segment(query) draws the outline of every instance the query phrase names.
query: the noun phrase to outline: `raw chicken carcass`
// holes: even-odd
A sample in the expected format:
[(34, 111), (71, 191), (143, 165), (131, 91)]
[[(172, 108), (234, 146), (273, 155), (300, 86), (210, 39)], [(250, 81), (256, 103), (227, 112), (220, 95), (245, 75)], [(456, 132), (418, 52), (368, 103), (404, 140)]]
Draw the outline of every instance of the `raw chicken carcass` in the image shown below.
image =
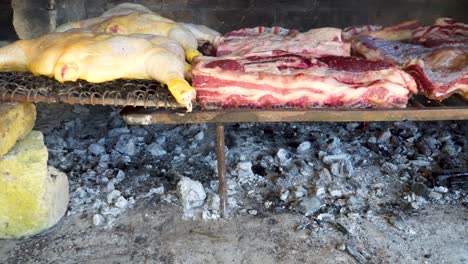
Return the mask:
[(101, 16), (102, 17), (111, 17), (119, 15), (126, 15), (134, 13), (144, 14), (145, 13), (155, 13), (148, 8), (142, 5), (133, 3), (130, 3), (126, 2), (128, 3), (123, 3), (119, 4), (112, 8), (104, 12)]
[(84, 32), (66, 32), (64, 33), (51, 33), (35, 39), (17, 41), (0, 49), (0, 71), (29, 71), (36, 75), (42, 75), (53, 77), (61, 82), (74, 81), (81, 79), (96, 83), (122, 78), (133, 79), (153, 79), (166, 84), (176, 100), (190, 110), (192, 101), (195, 97), (195, 91), (184, 79), (187, 64), (174, 53), (156, 44), (158, 40), (152, 41), (151, 37), (142, 38), (142, 37)]
[(178, 42), (183, 46), (186, 51), (187, 60), (191, 62), (193, 58), (201, 54), (197, 50), (199, 44), (203, 44), (206, 42), (214, 43), (216, 39), (221, 35), (218, 32), (201, 25), (190, 24), (186, 23), (178, 23), (157, 14), (142, 5), (129, 3), (122, 3), (105, 12), (99, 17), (74, 22), (70, 22), (60, 26), (55, 30), (58, 32), (64, 32), (71, 29), (80, 29), (111, 33), (128, 34), (138, 33), (165, 36)]
[(71, 22), (74, 24), (67, 24), (57, 28), (58, 33), (76, 26), (83, 29), (87, 29), (96, 32), (114, 33), (126, 35), (135, 33), (157, 35), (167, 37), (176, 41), (184, 48), (187, 60), (190, 62), (201, 53), (197, 52), (198, 44), (194, 35), (188, 30), (177, 23), (156, 14), (146, 14), (133, 13), (126, 15), (122, 15), (105, 18), (94, 18), (90, 24), (88, 20), (76, 22)]
[(188, 23), (180, 23), (180, 26), (181, 25), (190, 31), (196, 38), (199, 44), (203, 45), (203, 44), (207, 42), (212, 44), (216, 43), (221, 36), (222, 35), (218, 32), (203, 25), (200, 25)]

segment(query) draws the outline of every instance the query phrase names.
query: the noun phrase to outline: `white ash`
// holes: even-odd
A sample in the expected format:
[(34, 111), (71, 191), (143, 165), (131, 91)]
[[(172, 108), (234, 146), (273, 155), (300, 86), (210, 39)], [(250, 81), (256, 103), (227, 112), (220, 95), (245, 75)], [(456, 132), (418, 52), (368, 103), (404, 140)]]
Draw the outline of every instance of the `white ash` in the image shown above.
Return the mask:
[(182, 177), (180, 181), (178, 182), (177, 187), (177, 192), (181, 203), (184, 210), (184, 218), (190, 219), (194, 219), (201, 218), (199, 215), (203, 212), (198, 210), (196, 210), (202, 207), (204, 203), (207, 196), (202, 184), (200, 182), (192, 180), (186, 177)]
[(306, 216), (310, 216), (312, 215), (321, 209), (324, 205), (321, 200), (317, 197), (315, 196), (311, 196), (313, 197), (306, 197), (301, 200), (299, 204), (299, 210)]
[(308, 141), (304, 141), (306, 142), (302, 142), (297, 148), (298, 152), (300, 153), (304, 153), (311, 149), (311, 143)]
[(252, 170), (252, 162), (248, 161), (238, 162), (236, 171), (237, 173), (238, 183), (241, 185), (253, 185), (258, 183), (262, 181), (264, 179), (254, 174)]
[[(467, 168), (467, 122), (383, 122), (355, 123), (328, 123), (226, 124), (226, 160), (228, 175), (228, 202), (231, 216), (241, 211), (256, 210), (258, 215), (269, 212), (297, 211), (307, 215), (311, 220), (338, 221), (345, 215), (355, 214), (362, 217), (374, 217), (382, 212), (394, 214), (421, 210), (427, 203), (450, 204), (467, 202), (466, 191), (433, 185), (425, 176), (425, 171)], [(98, 214), (104, 218), (100, 226), (109, 226), (116, 222), (121, 214), (141, 201), (151, 200), (153, 204), (165, 203), (183, 207), (184, 202), (176, 195), (177, 183), (183, 176), (200, 183), (208, 198), (199, 199), (193, 215), (206, 220), (219, 218), (217, 170), (214, 125), (170, 125), (126, 126), (119, 116), (119, 109), (82, 106), (77, 108), (69, 107), (67, 111), (56, 111), (54, 119), (53, 107), (39, 104), (37, 126), (44, 129), (46, 144), (49, 150), (49, 163), (68, 174), (70, 182), (70, 214), (86, 213), (90, 219)], [(416, 187), (417, 196), (412, 190), (413, 183), (421, 183), (428, 188), (421, 193)], [(121, 192), (108, 201), (108, 194)], [(42, 109), (47, 109), (47, 115), (41, 115)]]
[(205, 132), (201, 131), (195, 135), (195, 139), (198, 141), (200, 141), (204, 139), (204, 133)]
[(289, 158), (289, 154), (287, 150), (281, 148), (277, 151), (276, 156), (281, 166), (286, 166), (288, 163), (290, 159)]
[(95, 226), (99, 226), (103, 224), (105, 221), (105, 220), (103, 216), (99, 214), (95, 214), (93, 217), (93, 223)]
[(110, 192), (107, 196), (107, 203), (110, 204), (114, 203), (120, 196), (121, 194), (121, 192), (117, 190), (114, 190)]
[(162, 186), (155, 188), (151, 188), (149, 191), (149, 192), (139, 196), (138, 198), (146, 198), (151, 197), (155, 195), (163, 195), (165, 191), (165, 190), (164, 186)]
[(89, 153), (94, 155), (96, 156), (100, 156), (101, 154), (105, 152), (105, 147), (99, 144), (95, 143), (92, 143), (88, 148)]
[(156, 142), (148, 146), (148, 150), (151, 154), (152, 155), (156, 157), (166, 155), (167, 153), (167, 151), (163, 149), (162, 148), (160, 143)]

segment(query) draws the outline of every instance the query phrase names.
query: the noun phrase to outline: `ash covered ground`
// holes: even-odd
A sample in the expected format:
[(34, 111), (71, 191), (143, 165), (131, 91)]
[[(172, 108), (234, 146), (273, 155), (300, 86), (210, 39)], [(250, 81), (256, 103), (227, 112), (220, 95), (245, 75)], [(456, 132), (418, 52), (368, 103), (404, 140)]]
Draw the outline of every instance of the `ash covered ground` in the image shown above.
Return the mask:
[(49, 154), (49, 164), (66, 173), (70, 182), (70, 205), (66, 218), (47, 234), (33, 238), (10, 242), (0, 241), (6, 247), (0, 254), (1, 262), (43, 262), (78, 263), (84, 261), (103, 263), (115, 262), (154, 263), (317, 263), (391, 263), (403, 261), (407, 263), (468, 263), (466, 233), (467, 206), (466, 182), (444, 181), (433, 174), (438, 171), (468, 170), (468, 122), (409, 122), (234, 124), (226, 125), (226, 151), (230, 216), (227, 220), (219, 219), (214, 125), (172, 125), (126, 126), (119, 115), (119, 109), (103, 107), (39, 105), (36, 129), (44, 132)]

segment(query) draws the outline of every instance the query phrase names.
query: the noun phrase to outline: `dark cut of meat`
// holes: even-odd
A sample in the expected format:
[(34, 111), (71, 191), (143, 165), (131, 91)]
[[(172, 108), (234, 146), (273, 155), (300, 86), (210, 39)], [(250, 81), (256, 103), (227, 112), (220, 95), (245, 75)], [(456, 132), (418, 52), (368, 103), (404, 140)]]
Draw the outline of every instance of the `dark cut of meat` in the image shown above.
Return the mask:
[[(416, 92), (416, 85), (414, 81), (408, 74), (385, 62), (376, 62), (363, 59), (348, 57), (330, 56), (314, 59), (306, 58), (300, 59), (297, 54), (282, 54), (282, 56), (265, 58), (261, 57), (224, 57), (220, 58), (208, 57), (198, 57), (193, 66), (193, 85), (197, 91), (197, 95), (200, 105), (206, 109), (210, 109), (222, 107), (247, 107), (260, 108), (283, 107), (299, 107), (303, 108), (318, 107), (405, 107), (411, 93)], [(291, 63), (286, 67), (279, 67), (286, 63)]]
[(411, 42), (423, 45), (427, 47), (441, 47), (439, 46), (449, 47), (447, 46), (456, 47), (468, 51), (468, 25), (454, 20), (449, 18), (438, 18), (432, 26), (420, 27), (414, 30), (413, 29)]
[(468, 67), (464, 67), (462, 70), (454, 72), (440, 71), (433, 71), (415, 64), (405, 68), (405, 71), (412, 75), (417, 83), (419, 88), (419, 92), (431, 98), (442, 100), (448, 97), (454, 93), (458, 93), (468, 98)]
[(454, 93), (459, 93), (465, 96), (468, 94), (468, 85), (466, 81), (468, 77), (468, 55), (466, 51), (455, 47), (442, 46), (430, 48), (419, 45), (391, 41), (380, 39), (365, 35), (361, 35), (353, 38), (352, 46), (353, 50), (366, 58), (372, 60), (381, 60), (392, 63), (401, 67), (409, 72), (416, 80), (418, 84), (419, 92), (430, 98), (435, 99), (442, 100)]
[[(411, 21), (388, 27), (376, 26), (372, 25), (347, 29), (342, 33), (344, 38), (352, 41), (352, 51), (368, 59), (375, 60), (383, 60), (395, 64), (409, 72), (417, 80), (419, 92), (430, 98), (442, 100), (454, 93), (460, 93), (466, 97), (468, 88), (466, 83), (468, 67), (468, 25), (456, 21), (448, 18), (438, 18), (432, 26), (422, 26), (416, 21)], [(406, 41), (404, 43), (398, 41)]]
[(368, 25), (356, 27), (350, 27), (343, 30), (342, 38), (348, 41), (352, 40), (355, 36), (362, 35), (373, 36), (371, 37), (392, 41), (403, 41), (407, 43), (411, 43), (421, 45), (427, 47), (437, 47), (441, 46), (446, 47), (455, 47), (467, 50), (468, 48), (468, 25), (449, 18), (438, 18), (432, 26), (423, 26), (419, 21), (408, 21), (390, 26), (372, 25)]
[(268, 52), (285, 52), (310, 57), (317, 57), (330, 55), (341, 56), (350, 56), (350, 44), (342, 41), (341, 34), (341, 29), (335, 28), (325, 28), (313, 29), (307, 32), (301, 33), (277, 27), (272, 28), (258, 27), (256, 28), (247, 28), (231, 32), (225, 35), (216, 43), (217, 49), (217, 56), (242, 56), (252, 54), (264, 55), (269, 56)]
[(355, 27), (349, 27), (343, 30), (342, 34), (342, 38), (349, 41), (356, 35), (366, 35), (387, 40), (398, 41), (407, 40), (412, 38), (414, 30), (419, 28), (423, 25), (420, 22), (413, 20), (404, 22), (394, 25), (390, 26), (374, 25), (367, 25)]

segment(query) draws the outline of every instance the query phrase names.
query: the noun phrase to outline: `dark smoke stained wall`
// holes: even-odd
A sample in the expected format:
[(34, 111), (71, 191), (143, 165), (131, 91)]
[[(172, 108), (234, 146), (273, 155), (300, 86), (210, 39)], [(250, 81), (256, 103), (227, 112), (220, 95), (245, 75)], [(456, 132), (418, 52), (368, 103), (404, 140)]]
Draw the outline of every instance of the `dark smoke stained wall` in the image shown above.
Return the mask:
[[(223, 32), (241, 27), (261, 25), (269, 26), (276, 25), (304, 30), (314, 27), (327, 26), (345, 27), (358, 24), (378, 23), (389, 24), (411, 19), (417, 19), (430, 24), (436, 17), (447, 16), (462, 20), (467, 19), (466, 10), (468, 10), (468, 0), (288, 0), (223, 0), (139, 0), (133, 2), (142, 4), (168, 17), (180, 21), (204, 24)], [(105, 10), (119, 3), (126, 2), (111, 0), (102, 1), (82, 0), (88, 17), (97, 16)]]
[[(304, 30), (315, 27), (329, 26), (342, 27), (353, 25), (374, 23), (383, 24), (390, 24), (412, 19), (417, 19), (430, 24), (436, 17), (447, 16), (466, 22), (467, 18), (465, 13), (468, 8), (468, 0), (293, 0), (289, 1), (283, 0), (230, 0), (226, 1), (218, 0), (133, 0), (122, 1), (110, 0), (57, 0), (58, 10), (57, 21), (59, 25), (66, 22), (98, 16), (106, 10), (120, 3), (129, 2), (142, 4), (166, 17), (179, 21), (203, 24), (222, 32), (243, 27), (262, 25), (267, 26), (278, 25), (283, 27)], [(47, 0), (13, 0), (17, 5), (27, 9), (28, 5), (37, 10), (39, 3), (47, 2)], [(37, 16), (44, 16), (43, 8), (36, 12)]]
[(17, 39), (17, 37), (12, 24), (13, 14), (13, 9), (11, 6), (11, 1), (9, 0), (0, 0), (0, 24), (1, 28), (0, 33), (0, 41), (7, 40), (11, 41)]

